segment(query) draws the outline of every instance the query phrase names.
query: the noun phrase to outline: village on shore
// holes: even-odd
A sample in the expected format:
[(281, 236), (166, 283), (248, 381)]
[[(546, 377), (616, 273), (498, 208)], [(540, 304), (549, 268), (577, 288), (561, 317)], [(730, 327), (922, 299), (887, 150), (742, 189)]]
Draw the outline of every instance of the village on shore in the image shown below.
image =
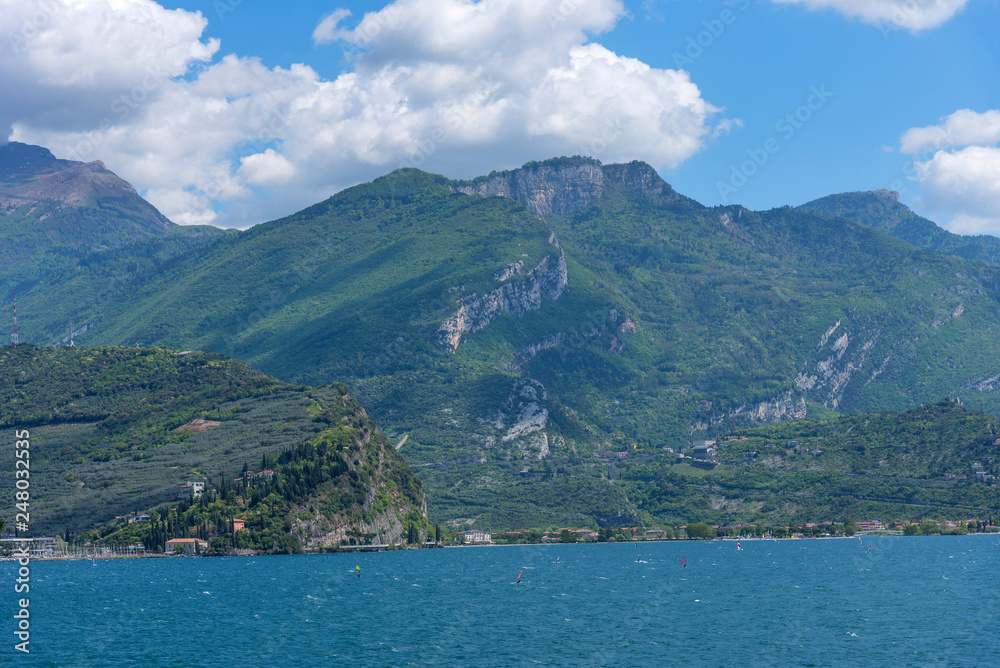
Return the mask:
[[(839, 538), (869, 535), (921, 536), (938, 535), (966, 535), (980, 533), (1000, 533), (1000, 527), (985, 520), (971, 519), (962, 522), (923, 520), (919, 522), (869, 520), (839, 524), (832, 522), (810, 523), (797, 527), (766, 527), (759, 525), (712, 526), (700, 523), (665, 528), (621, 527), (607, 527), (599, 530), (563, 528), (555, 530), (534, 529), (493, 533), (479, 529), (471, 529), (440, 535), (438, 540), (429, 539), (421, 544), (393, 544), (343, 545), (320, 549), (304, 549), (302, 553), (372, 552), (457, 546), (492, 546), (511, 545), (696, 540), (789, 540)], [(9, 560), (15, 546), (26, 543), (32, 560), (69, 559), (93, 559), (186, 556), (208, 556), (208, 542), (198, 538), (176, 538), (166, 541), (166, 549), (161, 552), (149, 550), (140, 542), (127, 545), (100, 545), (87, 540), (78, 542), (68, 541), (63, 537), (47, 537), (25, 538), (5, 533), (0, 540), (0, 560)], [(135, 514), (115, 519), (131, 522), (148, 521), (148, 516)], [(234, 520), (233, 531), (245, 530), (243, 520)], [(248, 556), (256, 553), (252, 551), (238, 551), (226, 556)]]

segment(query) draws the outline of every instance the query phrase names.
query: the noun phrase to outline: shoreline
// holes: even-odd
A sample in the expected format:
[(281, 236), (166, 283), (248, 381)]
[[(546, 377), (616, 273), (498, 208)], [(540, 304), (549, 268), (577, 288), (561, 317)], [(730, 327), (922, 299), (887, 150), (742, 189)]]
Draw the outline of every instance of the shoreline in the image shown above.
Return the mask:
[[(630, 543), (659, 544), (683, 544), (744, 541), (749, 542), (773, 542), (852, 539), (861, 537), (872, 538), (944, 538), (957, 537), (1000, 536), (1000, 532), (977, 532), (962, 535), (936, 534), (925, 536), (909, 536), (893, 533), (884, 533), (847, 536), (829, 536), (770, 538), (747, 538), (719, 537), (708, 539), (688, 539), (621, 541), (594, 541), (567, 543), (556, 542), (532, 543), (485, 543), (466, 545), (454, 545), (440, 546), (446, 548), (493, 548), (543, 546), (548, 547), (574, 545), (626, 545)], [(306, 556), (347, 554), (358, 555), (358, 550), (332, 550), (328, 551), (314, 551), (277, 555), (264, 552), (245, 554), (143, 554), (133, 555), (32, 557), (31, 562), (52, 561), (104, 561), (130, 559), (205, 558), (288, 556)], [(391, 551), (424, 551), (438, 548), (415, 547), (417, 548), (401, 548)], [(17, 558), (2, 556), (0, 562), (16, 562)]]

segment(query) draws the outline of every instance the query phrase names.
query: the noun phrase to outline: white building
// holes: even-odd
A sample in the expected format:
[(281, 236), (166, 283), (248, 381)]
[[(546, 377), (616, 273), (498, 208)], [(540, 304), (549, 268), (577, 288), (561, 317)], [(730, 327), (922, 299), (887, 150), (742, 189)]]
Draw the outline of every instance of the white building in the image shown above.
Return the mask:
[(200, 481), (189, 481), (181, 485), (178, 497), (182, 499), (195, 498), (199, 498), (204, 494), (205, 483)]
[(492, 538), (490, 533), (480, 530), (473, 529), (458, 533), (457, 536), (464, 544), (492, 544)]

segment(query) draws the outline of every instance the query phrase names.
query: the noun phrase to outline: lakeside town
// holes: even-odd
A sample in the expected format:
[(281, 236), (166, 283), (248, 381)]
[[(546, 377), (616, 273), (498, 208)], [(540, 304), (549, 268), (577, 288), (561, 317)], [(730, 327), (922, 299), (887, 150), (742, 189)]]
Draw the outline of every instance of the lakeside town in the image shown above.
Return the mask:
[[(346, 544), (320, 549), (305, 549), (302, 553), (372, 552), (459, 546), (484, 546), (548, 544), (639, 542), (690, 540), (791, 540), (837, 538), (872, 535), (897, 536), (966, 535), (980, 533), (1000, 533), (1000, 526), (986, 520), (973, 518), (963, 521), (943, 521), (923, 520), (919, 522), (869, 520), (839, 524), (833, 522), (809, 523), (802, 526), (768, 527), (753, 525), (714, 526), (703, 523), (661, 528), (627, 527), (609, 527), (596, 530), (586, 528), (534, 529), (499, 532), (472, 529), (441, 535), (438, 540), (429, 539), (417, 544)], [(167, 539), (163, 552), (149, 549), (141, 542), (124, 545), (101, 545), (88, 540), (74, 540), (78, 535), (74, 533), (67, 541), (65, 537), (43, 537), (27, 538), (6, 534), (0, 537), (0, 559), (9, 559), (15, 546), (26, 546), (31, 560), (63, 559), (94, 559), (181, 556), (247, 556), (251, 551), (240, 551), (226, 555), (211, 551), (209, 541), (195, 537)], [(131, 523), (150, 521), (147, 514), (115, 518)], [(233, 519), (232, 533), (246, 530), (244, 520)]]

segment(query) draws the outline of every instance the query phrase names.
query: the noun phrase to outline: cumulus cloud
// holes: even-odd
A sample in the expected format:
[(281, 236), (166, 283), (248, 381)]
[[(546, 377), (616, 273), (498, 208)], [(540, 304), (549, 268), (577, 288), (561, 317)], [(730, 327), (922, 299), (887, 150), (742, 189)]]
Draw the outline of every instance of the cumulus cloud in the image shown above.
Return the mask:
[(951, 19), (967, 5), (969, 0), (771, 0), (775, 3), (801, 5), (813, 10), (824, 9), (833, 9), (850, 18), (856, 18), (868, 23), (882, 27), (891, 26), (917, 32), (938, 27)]
[[(154, 67), (141, 54), (122, 76), (101, 69), (104, 58), (95, 58), (90, 80), (58, 84), (89, 100), (105, 100), (87, 120), (62, 123), (14, 110), (14, 139), (49, 146), (57, 155), (84, 160), (101, 159), (135, 185), (173, 221), (241, 226), (291, 213), (348, 186), (404, 165), (457, 175), (470, 176), (554, 155), (585, 153), (606, 161), (644, 159), (658, 167), (674, 167), (738, 123), (705, 100), (686, 72), (654, 68), (591, 41), (626, 15), (621, 0), (400, 0), (345, 27), (350, 12), (337, 10), (320, 20), (312, 36), (316, 45), (335, 41), (347, 52), (348, 71), (329, 81), (305, 65), (269, 68), (254, 58), (229, 55), (205, 65), (218, 43), (200, 38), (205, 21), (198, 13), (165, 11), (147, 0), (73, 0), (73, 6), (111, 39), (126, 27), (139, 29), (139, 36), (122, 37), (121, 50), (144, 37), (143, 26), (159, 25), (159, 50), (171, 54), (144, 92), (145, 66)], [(114, 79), (127, 97), (115, 109), (108, 105), (103, 79)], [(47, 65), (53, 72), (34, 71), (56, 79), (74, 76), (69, 63)], [(18, 51), (6, 68), (13, 72), (35, 56)], [(133, 8), (133, 13), (104, 11), (113, 3)]]
[(1000, 235), (1000, 148), (984, 146), (971, 146), (957, 151), (939, 151), (929, 160), (916, 163), (923, 200), (932, 210), (951, 212), (953, 217), (946, 227), (953, 232), (965, 234), (989, 234)]
[(295, 175), (296, 171), (294, 165), (285, 157), (268, 148), (263, 152), (241, 158), (241, 166), (239, 173), (252, 185), (267, 187), (283, 185), (290, 181)]
[(1000, 111), (992, 109), (981, 114), (969, 109), (961, 109), (942, 119), (938, 125), (909, 129), (901, 138), (901, 152), (911, 154), (918, 154), (930, 149), (937, 150), (963, 146), (993, 144), (1000, 142)]
[(901, 136), (901, 152), (924, 156), (915, 160), (915, 180), (920, 183), (922, 203), (931, 211), (936, 212), (949, 218), (946, 228), (954, 232), (964, 234), (987, 234), (1000, 235), (1000, 147), (1000, 111), (992, 110), (980, 113), (964, 108), (944, 118), (936, 125), (910, 129)]
[(91, 129), (104, 118), (119, 116), (132, 110), (128, 106), (158, 95), (158, 87), (166, 80), (186, 73), (193, 64), (210, 60), (219, 46), (219, 41), (199, 39), (208, 21), (199, 13), (166, 9), (151, 0), (0, 0), (0, 84), (6, 92), (0, 98), (0, 132), (5, 140), (13, 123), (30, 117), (41, 126), (58, 129)]

